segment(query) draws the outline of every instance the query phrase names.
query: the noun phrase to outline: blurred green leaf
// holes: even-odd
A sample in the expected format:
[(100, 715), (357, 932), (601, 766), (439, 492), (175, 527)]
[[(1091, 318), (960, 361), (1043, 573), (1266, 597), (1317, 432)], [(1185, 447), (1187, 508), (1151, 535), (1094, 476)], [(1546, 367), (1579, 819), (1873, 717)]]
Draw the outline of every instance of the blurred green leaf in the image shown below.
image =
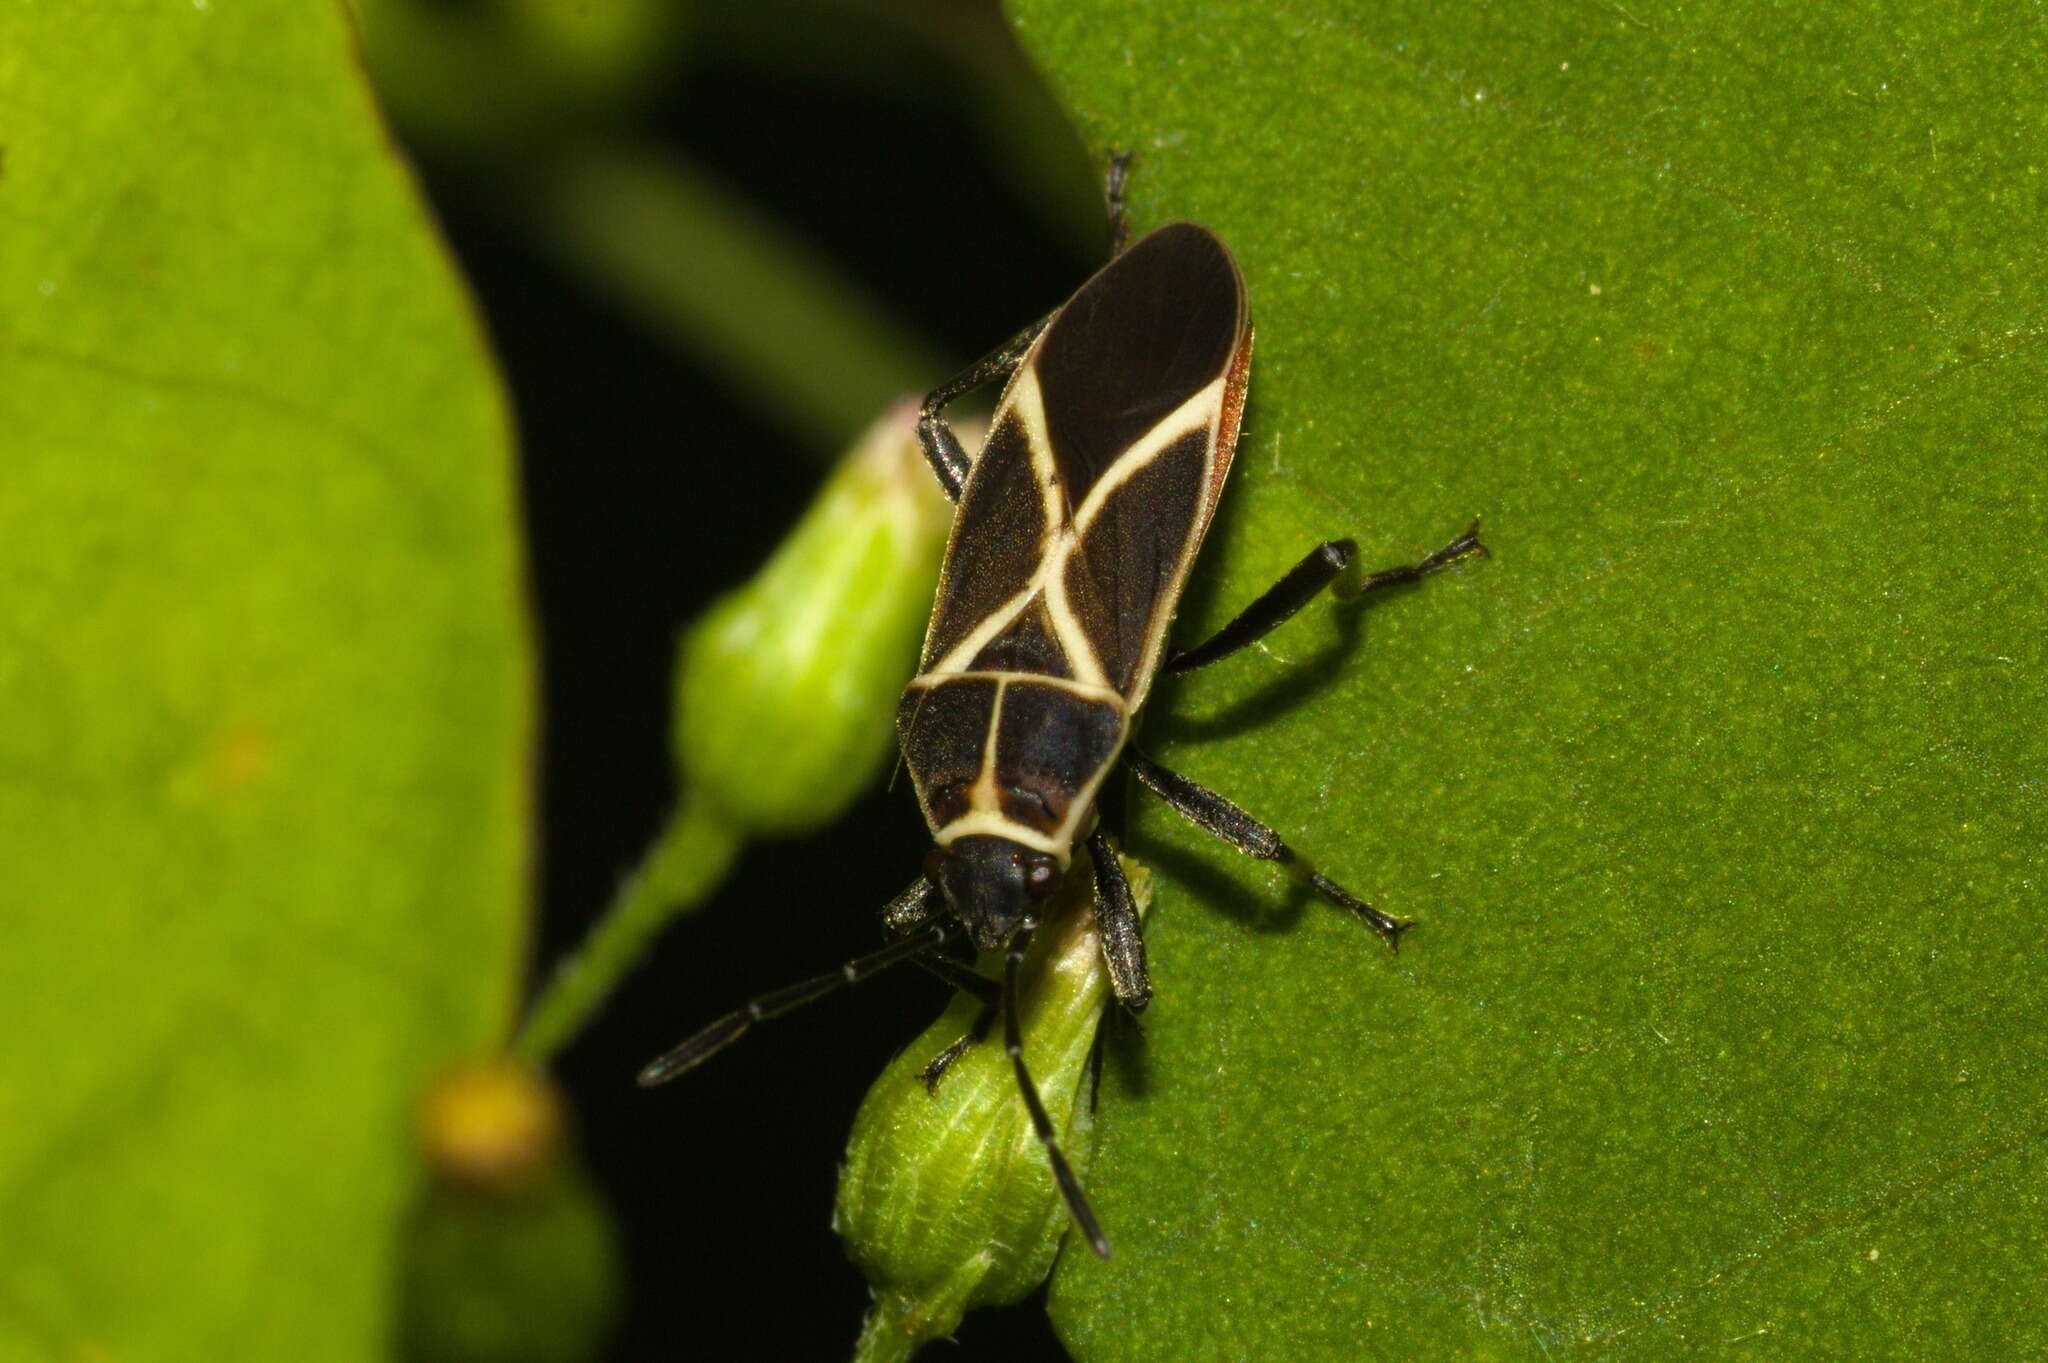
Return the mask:
[(351, 0), (362, 31), (364, 53), (382, 100), (412, 140), (478, 155), (526, 156), (578, 127), (603, 125), (640, 101), (685, 42), (694, 6), (689, 0), (392, 0)]
[(81, 3), (0, 10), (0, 707), (0, 876), (11, 908), (0, 970), (0, 1356), (25, 1357), (364, 1359), (380, 1351), (391, 1329), (392, 1251), (415, 1176), (407, 1106), (432, 1068), (499, 1041), (516, 985), (526, 884), (530, 690), (507, 423), (477, 328), (365, 91), (338, 6), (197, 1), (154, 6)]
[(1111, 1068), (1091, 1186), (1118, 1250), (1109, 1265), (1069, 1253), (1055, 1282), (1055, 1319), (1078, 1358), (2011, 1357), (2048, 1346), (2025, 1284), (2042, 1278), (2048, 1040), (2037, 946), (2046, 738), (2042, 327), (2048, 42), (2030, 21), (1948, 7), (1404, 7), (1252, 0), (1177, 6), (1014, 0), (1014, 16), (1097, 149), (1135, 146), (1137, 225), (1196, 217), (1235, 244), (1251, 286), (1261, 339), (1235, 492), (1183, 632), (1216, 624), (1321, 537), (1356, 533), (1375, 562), (1426, 551), (1480, 512), (1497, 556), (1355, 615), (1312, 609), (1268, 644), (1161, 693), (1148, 740), (1169, 761), (1292, 832), (1329, 873), (1422, 925), (1392, 961), (1371, 935), (1139, 801), (1133, 849), (1161, 872), (1146, 1042)]

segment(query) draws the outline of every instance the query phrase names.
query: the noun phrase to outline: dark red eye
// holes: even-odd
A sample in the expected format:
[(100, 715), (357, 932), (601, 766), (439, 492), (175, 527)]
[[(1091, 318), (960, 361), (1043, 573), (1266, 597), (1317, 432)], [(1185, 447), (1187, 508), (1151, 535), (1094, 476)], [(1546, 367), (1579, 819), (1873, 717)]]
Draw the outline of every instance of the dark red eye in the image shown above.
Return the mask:
[(932, 847), (925, 855), (923, 866), (924, 873), (927, 879), (934, 881), (939, 879), (941, 869), (950, 854), (946, 848)]
[(1031, 865), (1026, 874), (1026, 890), (1031, 896), (1042, 898), (1052, 890), (1058, 878), (1057, 866), (1049, 860), (1040, 860)]

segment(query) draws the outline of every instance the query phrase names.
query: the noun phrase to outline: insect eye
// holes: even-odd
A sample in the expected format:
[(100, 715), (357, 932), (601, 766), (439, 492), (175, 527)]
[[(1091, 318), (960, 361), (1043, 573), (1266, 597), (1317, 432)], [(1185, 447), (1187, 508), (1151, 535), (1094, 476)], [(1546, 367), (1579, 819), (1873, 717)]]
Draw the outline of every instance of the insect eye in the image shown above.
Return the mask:
[(950, 853), (946, 849), (935, 846), (928, 850), (924, 858), (923, 867), (925, 878), (936, 883), (939, 879), (941, 871)]
[(1042, 898), (1052, 890), (1058, 877), (1058, 872), (1054, 863), (1049, 860), (1040, 860), (1033, 863), (1026, 872), (1026, 892), (1035, 898)]

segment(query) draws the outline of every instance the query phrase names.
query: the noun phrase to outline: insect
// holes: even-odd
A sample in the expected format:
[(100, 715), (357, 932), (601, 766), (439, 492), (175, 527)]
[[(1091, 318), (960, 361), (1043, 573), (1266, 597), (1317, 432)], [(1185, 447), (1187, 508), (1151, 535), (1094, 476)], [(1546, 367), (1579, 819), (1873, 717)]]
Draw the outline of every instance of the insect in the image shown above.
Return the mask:
[[(1133, 721), (1161, 672), (1187, 672), (1231, 655), (1280, 625), (1327, 587), (1346, 599), (1414, 580), (1484, 550), (1473, 527), (1419, 562), (1359, 576), (1352, 540), (1323, 542), (1205, 643), (1173, 653), (1166, 634), (1231, 466), (1244, 404), (1253, 337), (1246, 288), (1233, 255), (1210, 229), (1179, 221), (1124, 246), (1121, 159), (1111, 166), (1112, 260), (1060, 308), (927, 397), (918, 424), (923, 451), (956, 510), (918, 675), (907, 685), (896, 718), (903, 759), (934, 840), (921, 875), (883, 911), (890, 945), (828, 973), (754, 999), (649, 1064), (638, 1078), (648, 1087), (675, 1078), (766, 1020), (911, 959), (982, 1001), (976, 1028), (925, 1070), (929, 1084), (1000, 1018), (1020, 1093), (1075, 1225), (1102, 1258), (1110, 1245), (1062, 1151), (1025, 1061), (1015, 981), (1043, 912), (1081, 846), (1088, 848), (1103, 958), (1116, 1000), (1136, 1014), (1153, 995), (1133, 895), (1095, 814), (1098, 791), (1119, 765), (1193, 823), (1248, 855), (1285, 866), (1318, 896), (1362, 918), (1392, 946), (1406, 926), (1319, 873), (1274, 831), (1224, 797), (1159, 765), (1129, 744)], [(943, 416), (952, 401), (998, 380), (1005, 385), (980, 453), (970, 458)], [(1005, 953), (1001, 979), (985, 977), (946, 953), (964, 948)]]

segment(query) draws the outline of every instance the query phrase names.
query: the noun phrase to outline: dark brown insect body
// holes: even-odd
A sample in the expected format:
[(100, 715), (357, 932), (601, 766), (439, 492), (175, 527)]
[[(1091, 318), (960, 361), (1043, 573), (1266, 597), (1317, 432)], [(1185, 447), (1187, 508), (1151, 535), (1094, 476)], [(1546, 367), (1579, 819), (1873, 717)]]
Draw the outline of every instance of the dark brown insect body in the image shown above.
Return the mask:
[[(1392, 944), (1404, 926), (1312, 869), (1272, 830), (1223, 797), (1165, 769), (1128, 746), (1132, 720), (1161, 671), (1186, 671), (1226, 657), (1278, 626), (1327, 586), (1348, 597), (1414, 579), (1481, 550), (1473, 529), (1419, 563), (1346, 579), (1357, 549), (1348, 539), (1324, 543), (1203, 645), (1169, 656), (1165, 637), (1232, 464), (1253, 340), (1245, 284), (1230, 251), (1206, 227), (1176, 222), (1123, 250), (1060, 309), (926, 399), (918, 431), (933, 470), (958, 506), (920, 666), (897, 710), (902, 754), (935, 842), (923, 875), (883, 911), (894, 944), (830, 973), (767, 995), (699, 1032), (642, 1071), (643, 1085), (675, 1078), (763, 1020), (913, 958), (984, 1002), (977, 1028), (927, 1068), (930, 1083), (1000, 1015), (1021, 1093), (1076, 1225), (1105, 1258), (1109, 1246), (1065, 1160), (1024, 1062), (1015, 980), (1045, 901), (1069, 869), (1077, 842), (1089, 845), (1103, 960), (1119, 1003), (1139, 1012), (1152, 995), (1135, 904), (1094, 809), (1104, 781), (1119, 764), (1190, 820), (1250, 855), (1286, 866), (1320, 896), (1361, 916)], [(942, 416), (952, 400), (997, 380), (1007, 381), (983, 449), (970, 459)], [(944, 953), (964, 942), (1006, 954), (1002, 979), (986, 978)]]
[(930, 865), (948, 904), (983, 950), (1005, 944), (1032, 903), (1051, 892), (1092, 823), (1095, 794), (1116, 761), (1164, 656), (1166, 631), (1210, 521), (1234, 452), (1250, 356), (1251, 332), (1242, 279), (1228, 249), (1204, 227), (1183, 223), (1159, 229), (1130, 248), (1053, 316), (1019, 363), (962, 490), (921, 666), (897, 713), (904, 758), (938, 850)]

